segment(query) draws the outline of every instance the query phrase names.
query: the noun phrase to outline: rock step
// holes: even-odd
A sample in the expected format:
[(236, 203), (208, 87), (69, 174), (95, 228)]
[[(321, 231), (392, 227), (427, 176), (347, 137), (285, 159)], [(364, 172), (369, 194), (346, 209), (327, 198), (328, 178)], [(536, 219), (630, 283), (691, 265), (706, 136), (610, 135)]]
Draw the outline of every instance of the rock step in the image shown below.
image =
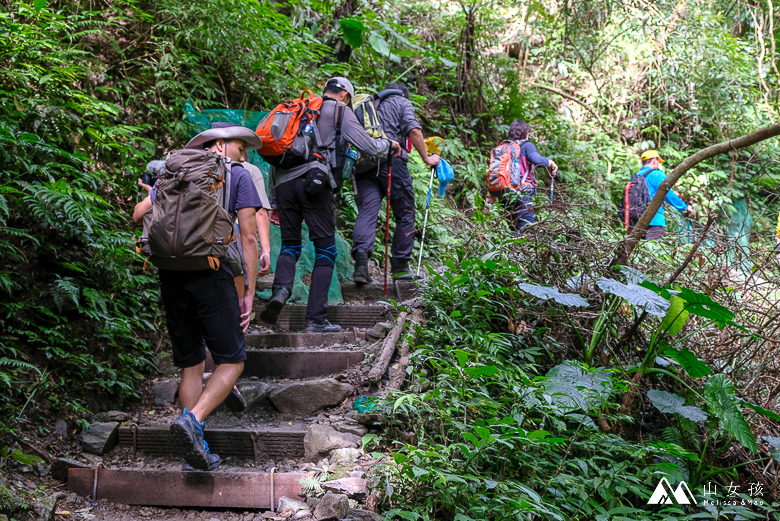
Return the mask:
[[(378, 322), (385, 322), (393, 319), (394, 313), (391, 307), (384, 305), (360, 305), (352, 306), (347, 305), (343, 306), (329, 306), (327, 319), (332, 323), (340, 325), (343, 329), (362, 328), (371, 328)], [(288, 305), (282, 309), (274, 329), (293, 332), (302, 331), (306, 328), (305, 312), (307, 306), (299, 305)], [(265, 304), (260, 300), (256, 310), (257, 316)]]
[[(316, 411), (341, 405), (346, 399), (354, 394), (354, 386), (330, 377), (320, 378), (292, 379), (283, 380), (271, 379), (267, 380), (247, 379), (242, 377), (237, 383), (247, 405), (247, 412), (262, 408), (266, 409), (271, 405), (280, 413), (302, 417), (307, 416)], [(173, 406), (178, 386), (178, 380), (157, 380), (154, 385), (155, 405), (163, 408)], [(215, 413), (227, 412), (227, 406), (221, 405)], [(235, 420), (233, 413), (227, 413)], [(223, 428), (234, 425), (222, 425)]]
[[(266, 350), (248, 349), (242, 377), (256, 377), (260, 378), (271, 377), (283, 379), (290, 379), (311, 378), (325, 376), (342, 372), (362, 362), (365, 357), (364, 351), (298, 349), (294, 350)], [(211, 354), (207, 353), (206, 372), (212, 372), (215, 367)], [(269, 335), (251, 335), (247, 338)]]
[[(305, 429), (264, 429), (258, 430), (207, 428), (204, 432), (206, 442), (208, 443), (211, 451), (222, 456), (232, 456), (264, 463), (270, 459), (293, 458), (300, 458), (304, 456), (304, 443)], [(123, 426), (118, 429), (118, 446), (122, 448), (136, 449), (150, 455), (180, 455), (169, 430), (170, 426), (168, 424), (157, 426)]]
[(278, 505), (278, 498), (283, 497), (302, 500), (302, 487), (298, 480), (305, 477), (306, 473), (222, 472), (218, 471), (210, 472), (149, 471), (122, 469), (83, 469), (73, 468), (68, 471), (68, 490), (84, 497), (93, 497), (93, 489), (97, 500), (105, 499), (112, 502), (133, 505), (183, 507), (210, 507), (240, 509), (275, 509)]
[(363, 335), (355, 331), (344, 331), (335, 333), (289, 333), (251, 334), (245, 335), (246, 344), (248, 348), (279, 348), (283, 347), (294, 348), (310, 347), (331, 346), (335, 344), (354, 344), (363, 339)]

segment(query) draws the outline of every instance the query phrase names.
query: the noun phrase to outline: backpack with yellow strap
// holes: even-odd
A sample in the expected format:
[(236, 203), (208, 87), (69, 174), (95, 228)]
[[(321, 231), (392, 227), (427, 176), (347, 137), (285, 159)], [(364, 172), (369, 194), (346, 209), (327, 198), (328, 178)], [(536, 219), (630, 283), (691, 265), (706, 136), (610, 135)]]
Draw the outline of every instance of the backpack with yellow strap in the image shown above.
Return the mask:
[[(367, 134), (374, 139), (387, 138), (378, 115), (377, 109), (383, 100), (392, 95), (403, 95), (402, 91), (395, 89), (388, 89), (381, 92), (381, 96), (362, 93), (355, 96), (352, 101), (352, 106), (355, 114)], [(370, 171), (378, 171), (378, 161), (376, 157), (362, 157), (355, 163), (355, 173), (362, 173)]]

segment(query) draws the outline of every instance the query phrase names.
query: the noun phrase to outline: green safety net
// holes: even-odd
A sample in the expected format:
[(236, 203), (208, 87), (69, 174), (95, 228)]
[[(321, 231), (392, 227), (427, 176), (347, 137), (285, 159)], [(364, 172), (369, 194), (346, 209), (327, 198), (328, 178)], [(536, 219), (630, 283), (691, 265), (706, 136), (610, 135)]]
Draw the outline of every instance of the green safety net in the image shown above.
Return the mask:
[[(748, 247), (750, 237), (754, 224), (754, 219), (748, 208), (746, 200), (740, 199), (722, 210), (722, 216), (728, 219), (723, 227), (723, 234), (711, 229), (701, 243), (702, 247), (714, 247), (719, 244), (726, 248), (728, 262), (731, 266), (738, 267), (747, 273), (751, 272), (753, 265)], [(698, 238), (703, 228), (702, 224), (696, 222), (676, 211), (667, 209), (666, 213), (669, 230), (680, 234), (682, 243), (694, 243)]]
[[(184, 107), (184, 123), (191, 137), (209, 128), (211, 123), (219, 121), (235, 123), (254, 130), (267, 112), (249, 111), (226, 109), (217, 109), (199, 110), (187, 102)], [(330, 305), (343, 304), (340, 280), (351, 280), (354, 269), (350, 261), (350, 246), (337, 229), (336, 240), (338, 254), (328, 297)], [(303, 281), (313, 270), (315, 256), (313, 243), (308, 239), (308, 229), (304, 223), (302, 253), (297, 265), (292, 295), (289, 302), (294, 303), (307, 303), (309, 288)], [(281, 247), (280, 227), (271, 225), (271, 273), (275, 272), (276, 263)], [(263, 161), (255, 151), (249, 151), (248, 156), (249, 161), (260, 169), (264, 176), (267, 190), (269, 164)], [(270, 298), (270, 289), (257, 293), (260, 298)]]

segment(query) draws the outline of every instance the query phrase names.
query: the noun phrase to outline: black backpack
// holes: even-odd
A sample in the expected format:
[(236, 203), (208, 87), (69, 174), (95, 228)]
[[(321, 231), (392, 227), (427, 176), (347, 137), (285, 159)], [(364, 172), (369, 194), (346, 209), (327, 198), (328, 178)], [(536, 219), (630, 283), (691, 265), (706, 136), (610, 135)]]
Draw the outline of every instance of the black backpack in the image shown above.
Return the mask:
[(628, 229), (630, 224), (638, 221), (649, 205), (651, 199), (649, 190), (646, 180), (646, 176), (654, 170), (649, 170), (642, 175), (634, 174), (626, 185), (624, 192), (624, 198), (623, 219), (625, 228)]

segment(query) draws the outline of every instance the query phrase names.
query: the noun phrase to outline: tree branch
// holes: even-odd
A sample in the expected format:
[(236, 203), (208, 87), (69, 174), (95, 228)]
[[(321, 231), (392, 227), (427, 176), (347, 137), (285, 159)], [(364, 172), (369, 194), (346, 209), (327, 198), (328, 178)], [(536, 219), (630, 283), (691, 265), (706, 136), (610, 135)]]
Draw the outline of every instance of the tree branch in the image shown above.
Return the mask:
[(597, 112), (591, 107), (580, 100), (574, 96), (559, 90), (552, 87), (547, 86), (531, 82), (533, 83), (528, 84), (533, 87), (539, 88), (553, 93), (570, 100), (580, 105), (590, 112), (597, 120), (603, 129), (609, 134), (611, 134), (609, 130), (608, 130)]

